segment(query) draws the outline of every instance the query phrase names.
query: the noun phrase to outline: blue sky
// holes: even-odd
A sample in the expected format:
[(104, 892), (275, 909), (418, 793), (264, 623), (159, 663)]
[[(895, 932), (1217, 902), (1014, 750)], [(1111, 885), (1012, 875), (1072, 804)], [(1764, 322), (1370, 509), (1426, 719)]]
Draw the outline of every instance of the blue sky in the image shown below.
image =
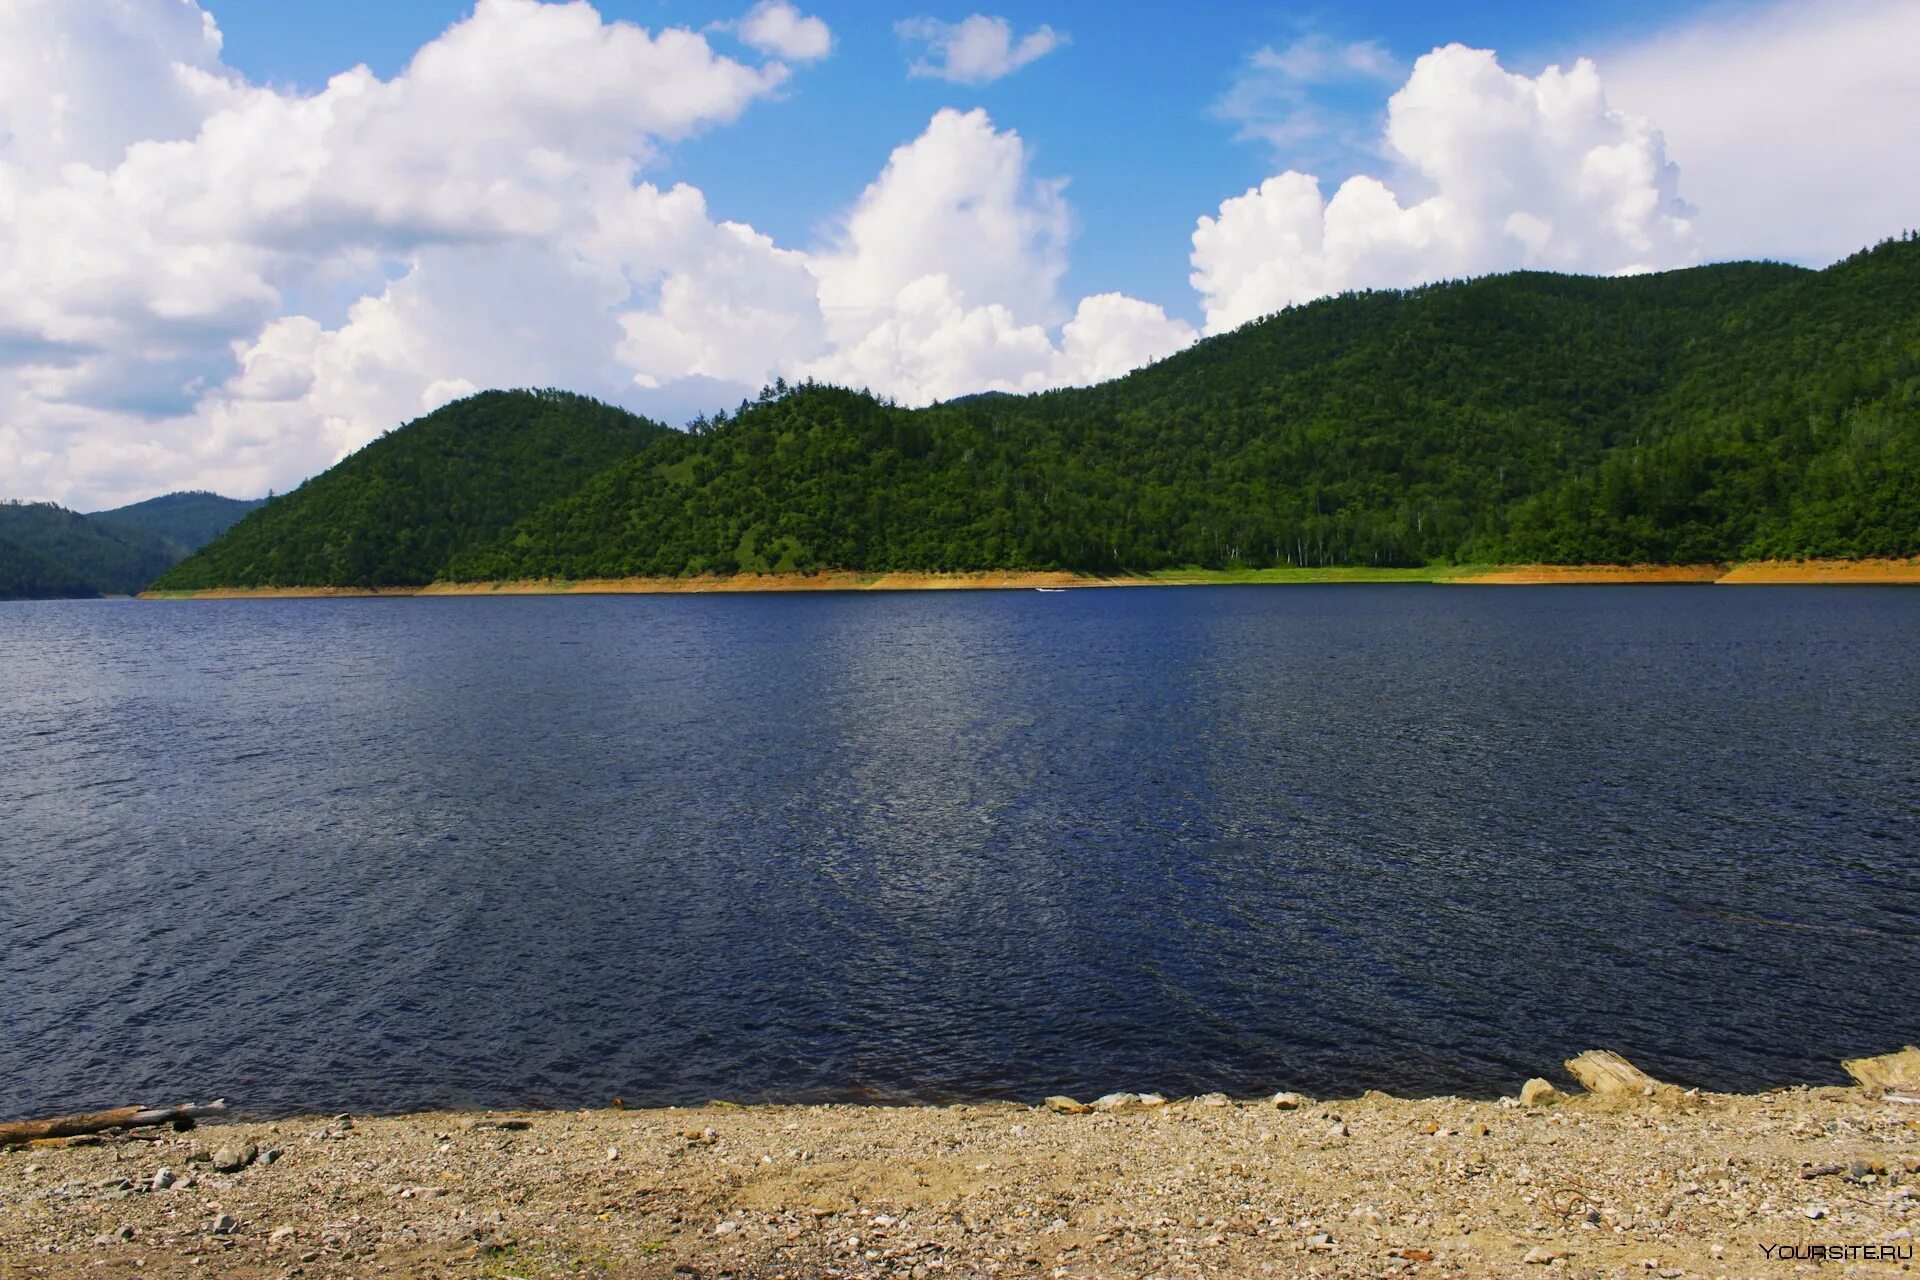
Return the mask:
[[(1627, 0), (1554, 5), (1505, 0), (1465, 5), (1377, 1), (1315, 6), (1206, 3), (1182, 7), (1176, 24), (1164, 4), (1061, 2), (991, 4), (1021, 32), (1044, 23), (1070, 35), (1071, 43), (1019, 72), (987, 85), (965, 86), (908, 75), (909, 46), (892, 30), (896, 18), (924, 13), (952, 21), (976, 10), (969, 6), (919, 6), (906, 0), (898, 5), (823, 3), (805, 7), (830, 23), (836, 50), (824, 64), (802, 70), (783, 101), (756, 104), (745, 121), (677, 144), (654, 176), (691, 182), (706, 192), (717, 214), (749, 222), (783, 243), (802, 243), (839, 212), (874, 175), (889, 151), (917, 134), (939, 107), (982, 108), (1030, 142), (1038, 172), (1069, 179), (1077, 233), (1065, 288), (1076, 295), (1116, 289), (1191, 312), (1186, 240), (1196, 215), (1292, 162), (1304, 161), (1332, 182), (1377, 163), (1371, 155), (1348, 151), (1323, 166), (1318, 148), (1286, 156), (1259, 142), (1236, 140), (1236, 127), (1209, 112), (1254, 51), (1318, 34), (1342, 41), (1376, 40), (1404, 64), (1436, 46), (1455, 41), (1498, 50), (1509, 69), (1529, 71), (1606, 51), (1677, 25), (1693, 13), (1725, 12), (1734, 6)], [(327, 77), (360, 61), (385, 78), (400, 72), (416, 50), (472, 8), (456, 0), (223, 0), (214, 7), (226, 39), (226, 59), (254, 79), (318, 89)], [(608, 20), (701, 28), (737, 16), (742, 5), (668, 0), (603, 0), (595, 6)], [(1325, 90), (1319, 97), (1365, 130), (1383, 115), (1391, 83)]]
[(290, 487), (394, 426), (486, 386), (566, 386), (674, 423), (736, 403), (776, 377), (833, 381), (921, 404), (988, 389), (1018, 392), (1100, 382), (1289, 306), (1334, 293), (1528, 269), (1609, 275), (1763, 256), (1817, 267), (1920, 222), (1920, 0), (1420, 4), (1374, 0), (1313, 8), (1037, 0), (960, 6), (749, 0), (0, 0), (0, 402), (0, 494), (98, 508), (190, 486), (243, 495)]

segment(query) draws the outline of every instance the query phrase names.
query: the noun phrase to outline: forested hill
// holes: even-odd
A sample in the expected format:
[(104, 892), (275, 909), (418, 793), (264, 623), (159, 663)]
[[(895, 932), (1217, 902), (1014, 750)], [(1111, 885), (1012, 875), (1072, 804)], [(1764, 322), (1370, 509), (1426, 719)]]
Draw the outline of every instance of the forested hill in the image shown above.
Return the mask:
[(157, 534), (180, 548), (183, 556), (204, 546), (250, 511), (263, 504), (263, 499), (235, 499), (204, 491), (187, 491), (171, 493), (111, 510), (90, 513), (89, 518), (95, 521)]
[(1342, 296), (1291, 309), (1102, 386), (1022, 398), (986, 397), (910, 412), (838, 389), (809, 387), (754, 405), (604, 474), (452, 565), (456, 578), (579, 577), (793, 569), (1148, 568), (1459, 562), (1703, 562), (1766, 556), (1920, 553), (1920, 240), (1893, 241), (1818, 273), (1772, 264), (1733, 264), (1616, 280), (1525, 273), (1413, 290)]
[(577, 490), (588, 477), (677, 432), (583, 396), (547, 390), (486, 392), (454, 403), (389, 433), (288, 494), (272, 499), (154, 584), (159, 589), (195, 589), (225, 586), (355, 586), (422, 585), (442, 575), (454, 557), (493, 540), (515, 521), (542, 505)]
[[(654, 430), (612, 465), (542, 477), (542, 497), (511, 512), (479, 495), (547, 451), (499, 444), (486, 467), (380, 472), (368, 465), (379, 444), (248, 518), (162, 586), (406, 584), (426, 579), (567, 578), (780, 570), (1149, 569), (1178, 566), (1413, 565), (1439, 562), (1698, 562), (1799, 555), (1920, 554), (1920, 240), (1891, 241), (1820, 272), (1769, 264), (1732, 264), (1616, 280), (1523, 273), (1406, 291), (1353, 294), (1292, 308), (1103, 386), (1024, 397), (985, 395), (914, 411), (831, 387), (778, 388), (685, 434)], [(376, 487), (385, 540), (369, 550), (363, 533)], [(502, 439), (534, 439), (523, 413), (506, 413)], [(386, 556), (421, 536), (431, 554)], [(400, 443), (433, 418), (388, 437)]]

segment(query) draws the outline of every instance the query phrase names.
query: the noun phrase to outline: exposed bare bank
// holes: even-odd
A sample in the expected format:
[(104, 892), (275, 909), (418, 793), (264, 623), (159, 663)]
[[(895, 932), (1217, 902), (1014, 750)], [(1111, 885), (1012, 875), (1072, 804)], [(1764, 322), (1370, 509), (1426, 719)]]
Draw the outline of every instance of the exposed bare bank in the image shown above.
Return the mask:
[(1463, 566), (1453, 569), (1381, 570), (1344, 569), (1213, 572), (1200, 570), (1137, 574), (1093, 575), (1063, 571), (921, 572), (860, 573), (848, 571), (687, 577), (434, 583), (424, 587), (355, 588), (301, 587), (220, 588), (181, 592), (147, 592), (141, 598), (248, 599), (373, 596), (476, 596), (946, 590), (1214, 585), (1286, 585), (1334, 582), (1410, 582), (1479, 585), (1570, 585), (1658, 583), (1920, 585), (1920, 558), (1841, 561), (1760, 561), (1734, 565), (1547, 565)]
[[(187, 1135), (0, 1153), (0, 1277), (371, 1276), (861, 1277), (1374, 1276), (1676, 1277), (1905, 1276), (1920, 1217), (1920, 1110), (1860, 1089), (1798, 1089), (1757, 1096), (1690, 1095), (1668, 1088), (1653, 1097), (1584, 1095), (1546, 1105), (1368, 1097), (1287, 1107), (1215, 1097), (1070, 1114), (1012, 1104), (943, 1108), (785, 1107), (548, 1113), (509, 1118), (444, 1114), (208, 1126)], [(1814, 1264), (1806, 1252), (1812, 1245), (1853, 1248), (1851, 1258)]]

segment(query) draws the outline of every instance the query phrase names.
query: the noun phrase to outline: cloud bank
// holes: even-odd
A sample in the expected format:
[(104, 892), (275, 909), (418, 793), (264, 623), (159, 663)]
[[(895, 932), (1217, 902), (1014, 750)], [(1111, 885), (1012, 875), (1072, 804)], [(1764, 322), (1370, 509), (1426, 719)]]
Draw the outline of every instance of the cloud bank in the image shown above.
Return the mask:
[(1686, 176), (1690, 197), (1700, 205), (1699, 232), (1714, 258), (1761, 257), (1824, 264), (1920, 222), (1920, 90), (1920, 5), (1910, 0), (1793, 0), (1736, 11), (1715, 11), (1712, 18), (1601, 54), (1598, 60), (1616, 99), (1659, 121)]
[(823, 243), (796, 250), (711, 213), (700, 190), (648, 179), (670, 142), (731, 122), (790, 82), (789, 60), (820, 58), (832, 47), (827, 25), (778, 0), (758, 5), (729, 29), (747, 46), (778, 56), (756, 64), (720, 54), (701, 33), (605, 21), (586, 3), (484, 0), (388, 81), (356, 67), (309, 95), (252, 85), (222, 62), (218, 26), (190, 0), (18, 0), (0, 11), (0, 442), (7, 492), (101, 505), (190, 484), (245, 495), (295, 483), (396, 424), (483, 386), (562, 385), (646, 408), (716, 408), (776, 375), (834, 377), (918, 402), (986, 388), (1025, 390), (1105, 377), (1191, 341), (1193, 330), (1150, 304), (1108, 295), (1071, 305), (1058, 294), (1071, 222), (1058, 184), (1033, 177), (1023, 140), (978, 113), (941, 112), (895, 155)]

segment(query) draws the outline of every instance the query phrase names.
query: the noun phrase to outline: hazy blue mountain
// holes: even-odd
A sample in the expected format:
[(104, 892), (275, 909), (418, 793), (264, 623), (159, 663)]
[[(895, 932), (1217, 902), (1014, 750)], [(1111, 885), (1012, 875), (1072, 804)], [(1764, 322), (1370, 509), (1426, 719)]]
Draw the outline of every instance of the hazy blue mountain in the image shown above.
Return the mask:
[(89, 519), (156, 534), (179, 546), (184, 554), (199, 550), (251, 511), (263, 504), (264, 499), (235, 499), (204, 491), (185, 491), (171, 493), (113, 509), (89, 513)]

